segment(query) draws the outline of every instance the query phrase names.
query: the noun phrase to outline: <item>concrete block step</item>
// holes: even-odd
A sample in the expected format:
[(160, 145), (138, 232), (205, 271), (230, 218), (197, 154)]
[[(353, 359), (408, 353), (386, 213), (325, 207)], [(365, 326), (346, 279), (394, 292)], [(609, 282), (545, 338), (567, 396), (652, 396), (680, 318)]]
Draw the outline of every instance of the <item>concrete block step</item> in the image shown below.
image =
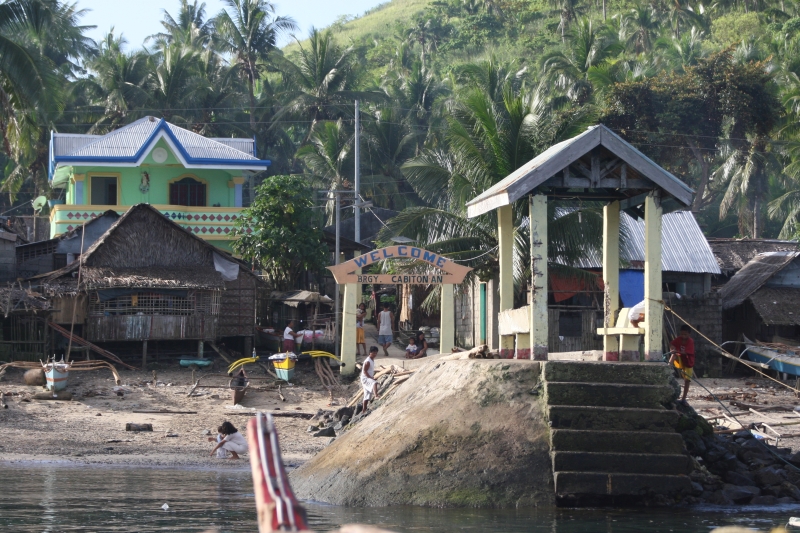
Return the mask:
[(678, 454), (623, 453), (582, 452), (570, 451), (557, 451), (552, 453), (553, 471), (617, 473), (632, 473), (670, 475), (689, 474), (691, 467), (691, 463), (688, 455)]
[(689, 476), (640, 474), (580, 472), (564, 472), (554, 473), (555, 489), (557, 497), (578, 496), (643, 496), (649, 494), (662, 494), (666, 495), (689, 494), (692, 489)]
[(557, 382), (549, 381), (545, 383), (546, 400), (548, 405), (596, 406), (661, 409), (663, 404), (676, 398), (679, 393), (678, 390), (669, 385), (654, 385), (578, 382)]
[(568, 451), (599, 452), (619, 453), (617, 452), (656, 454), (684, 454), (684, 444), (681, 435), (677, 433), (637, 431), (609, 431), (553, 429), (551, 433), (551, 451), (555, 452)]
[(545, 381), (564, 382), (624, 383), (632, 384), (665, 385), (670, 383), (672, 372), (668, 365), (660, 363), (614, 362), (570, 361), (549, 361), (544, 363), (543, 376)]
[(680, 417), (679, 413), (675, 410), (613, 407), (552, 405), (547, 407), (548, 417), (552, 428), (559, 429), (607, 430), (636, 431), (640, 430), (653, 431), (673, 432)]

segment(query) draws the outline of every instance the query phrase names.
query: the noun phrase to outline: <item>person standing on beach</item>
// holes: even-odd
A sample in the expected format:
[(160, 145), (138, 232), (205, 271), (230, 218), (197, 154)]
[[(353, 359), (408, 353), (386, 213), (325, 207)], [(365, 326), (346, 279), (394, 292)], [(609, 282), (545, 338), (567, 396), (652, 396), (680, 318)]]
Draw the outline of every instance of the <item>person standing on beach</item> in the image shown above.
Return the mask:
[(297, 335), (294, 330), (296, 326), (296, 320), (291, 320), (288, 324), (284, 331), (283, 336), (283, 352), (289, 352), (294, 353), (296, 348), (296, 343), (295, 339)]
[(368, 358), (364, 360), (360, 378), (364, 393), (364, 398), (362, 404), (362, 413), (366, 412), (370, 401), (379, 399), (377, 388), (377, 382), (374, 378), (375, 370), (375, 358), (378, 352), (378, 346), (370, 347)]
[(362, 302), (357, 309), (356, 318), (356, 332), (357, 354), (358, 356), (362, 355), (361, 351), (361, 347), (363, 347), (363, 355), (367, 357), (367, 350), (365, 341), (364, 322), (366, 315), (366, 305)]
[(384, 310), (378, 315), (377, 321), (378, 329), (378, 342), (383, 348), (385, 356), (389, 357), (388, 348), (393, 343), (393, 332), (392, 328), (394, 321), (394, 314), (390, 310), (390, 305), (385, 302), (383, 306)]
[(680, 329), (680, 335), (670, 343), (673, 350), (669, 363), (679, 369), (684, 380), (684, 385), (682, 398), (679, 402), (686, 403), (688, 392), (693, 375), (693, 368), (695, 364), (695, 349), (693, 340), (690, 336), (690, 326), (683, 324)]

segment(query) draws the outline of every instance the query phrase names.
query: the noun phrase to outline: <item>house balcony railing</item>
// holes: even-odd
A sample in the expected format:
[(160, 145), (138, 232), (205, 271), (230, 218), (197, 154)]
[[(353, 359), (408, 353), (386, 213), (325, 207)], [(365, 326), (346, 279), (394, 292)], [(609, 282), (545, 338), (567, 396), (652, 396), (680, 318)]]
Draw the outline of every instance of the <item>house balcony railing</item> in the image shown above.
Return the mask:
[[(170, 205), (153, 205), (168, 218), (198, 236), (208, 240), (232, 240), (230, 234), (236, 222), (241, 216), (242, 208), (220, 207), (194, 207)], [(130, 206), (104, 205), (62, 205), (53, 206), (50, 217), (51, 238), (67, 232), (100, 215), (109, 210), (113, 210), (120, 214), (125, 213)]]

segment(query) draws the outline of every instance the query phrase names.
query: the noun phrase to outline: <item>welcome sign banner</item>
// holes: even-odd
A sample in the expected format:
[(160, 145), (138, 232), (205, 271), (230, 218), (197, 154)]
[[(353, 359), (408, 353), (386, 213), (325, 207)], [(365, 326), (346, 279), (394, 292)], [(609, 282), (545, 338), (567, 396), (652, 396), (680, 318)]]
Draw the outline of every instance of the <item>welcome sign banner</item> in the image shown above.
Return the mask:
[[(462, 282), (467, 274), (472, 268), (460, 265), (441, 255), (416, 247), (404, 245), (396, 245), (372, 251), (340, 264), (328, 267), (338, 284), (352, 283), (383, 284), (457, 284)], [(425, 262), (440, 270), (442, 274), (356, 274), (356, 270), (364, 268), (380, 261), (405, 259)]]

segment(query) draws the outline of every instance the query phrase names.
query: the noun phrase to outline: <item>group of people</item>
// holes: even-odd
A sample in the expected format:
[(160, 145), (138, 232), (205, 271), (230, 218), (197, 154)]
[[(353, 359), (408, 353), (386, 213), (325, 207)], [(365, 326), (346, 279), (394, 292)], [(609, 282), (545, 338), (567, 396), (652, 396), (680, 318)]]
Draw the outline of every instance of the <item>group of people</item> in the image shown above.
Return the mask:
[[(388, 348), (394, 340), (393, 333), (393, 326), (395, 317), (388, 303), (384, 303), (383, 310), (377, 315), (376, 319), (378, 331), (378, 344), (382, 347), (385, 356), (389, 356)], [(428, 344), (422, 331), (418, 331), (415, 336), (410, 339), (405, 351), (405, 357), (408, 359), (416, 359), (428, 356)], [(365, 304), (361, 303), (358, 308), (356, 314), (356, 333), (357, 355), (368, 356), (366, 345), (366, 340), (364, 330), (364, 323), (367, 313)]]

